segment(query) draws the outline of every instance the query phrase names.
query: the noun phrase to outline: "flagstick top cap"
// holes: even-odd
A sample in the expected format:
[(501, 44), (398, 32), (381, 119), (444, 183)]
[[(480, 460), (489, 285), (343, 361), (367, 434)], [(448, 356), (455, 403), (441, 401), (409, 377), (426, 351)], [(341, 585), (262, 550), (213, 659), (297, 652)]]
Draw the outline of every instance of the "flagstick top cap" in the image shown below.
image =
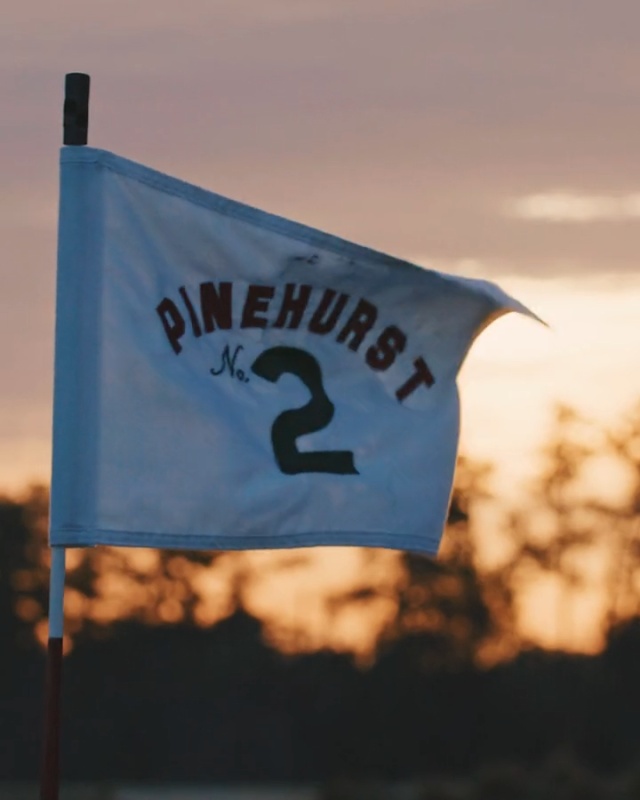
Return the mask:
[(88, 140), (89, 102), (90, 75), (82, 73), (68, 73), (65, 78), (65, 94), (63, 118), (63, 127), (64, 131), (63, 140), (64, 145), (86, 145)]

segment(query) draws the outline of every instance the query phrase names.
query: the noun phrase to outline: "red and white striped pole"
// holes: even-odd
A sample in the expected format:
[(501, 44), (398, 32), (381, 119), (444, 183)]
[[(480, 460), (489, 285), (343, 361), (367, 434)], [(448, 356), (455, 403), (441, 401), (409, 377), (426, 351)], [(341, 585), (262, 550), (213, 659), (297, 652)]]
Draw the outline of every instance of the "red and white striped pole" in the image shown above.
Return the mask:
[(41, 800), (59, 800), (60, 726), (61, 680), (63, 651), (63, 613), (65, 570), (65, 547), (53, 547), (51, 553), (50, 593), (49, 612), (49, 632), (47, 657), (45, 693), (45, 724), (44, 747), (41, 780)]
[[(60, 768), (60, 726), (61, 686), (63, 650), (65, 563), (65, 547), (51, 547), (51, 558), (49, 613), (49, 629), (46, 672), (44, 741), (40, 796), (41, 800), (59, 800)], [(87, 144), (90, 77), (81, 73), (69, 73), (65, 79), (64, 122), (63, 145), (80, 146)]]

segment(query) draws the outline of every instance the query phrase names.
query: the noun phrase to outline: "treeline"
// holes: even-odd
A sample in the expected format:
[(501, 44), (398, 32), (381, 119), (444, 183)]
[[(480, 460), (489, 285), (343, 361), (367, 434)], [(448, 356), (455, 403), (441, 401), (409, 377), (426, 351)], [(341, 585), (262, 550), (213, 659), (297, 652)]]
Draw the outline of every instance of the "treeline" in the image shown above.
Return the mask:
[[(245, 596), (252, 576), (239, 572), (229, 586), (228, 615), (215, 626), (204, 626), (199, 574), (216, 568), (217, 554), (158, 551), (138, 560), (122, 549), (96, 548), (69, 553), (67, 628), (74, 642), (64, 668), (63, 773), (69, 779), (211, 781), (337, 781), (355, 778), (405, 779), (430, 774), (467, 775), (496, 762), (535, 764), (562, 750), (596, 769), (614, 772), (634, 762), (640, 752), (638, 667), (640, 659), (638, 511), (640, 507), (640, 407), (612, 431), (591, 426), (567, 409), (560, 409), (540, 472), (522, 505), (506, 510), (490, 530), (480, 522), (483, 505), (491, 501), (489, 469), (461, 460), (442, 556), (436, 561), (408, 554), (394, 555), (396, 569), (380, 571), (380, 559), (390, 554), (368, 550), (358, 586), (327, 601), (333, 613), (384, 605), (370, 664), (356, 664), (349, 653), (275, 648), (273, 631), (246, 612)], [(23, 500), (0, 501), (0, 779), (35, 778), (39, 766), (44, 660), (41, 641), (47, 604), (46, 491), (34, 488)], [(561, 590), (546, 617), (553, 630), (567, 633), (566, 597), (593, 584), (600, 591), (603, 651), (596, 656), (541, 651), (525, 639), (518, 624), (521, 594), (543, 574), (554, 578)], [(485, 539), (502, 539), (502, 553), (488, 565), (482, 550)], [(588, 477), (616, 475), (615, 491), (602, 491), (607, 480)]]
[[(632, 624), (613, 638), (604, 653), (597, 657), (531, 652), (490, 670), (425, 671), (420, 658), (431, 644), (419, 635), (397, 643), (367, 671), (358, 670), (348, 656), (329, 652), (287, 657), (263, 644), (259, 621), (239, 612), (210, 630), (183, 627), (153, 628), (135, 623), (118, 624), (108, 637), (76, 647), (65, 663), (62, 772), (67, 779), (118, 781), (326, 781), (340, 778), (401, 780), (430, 774), (464, 776), (492, 763), (537, 764), (558, 751), (569, 752), (596, 771), (618, 771), (634, 763), (640, 753), (640, 689), (637, 675), (640, 662), (640, 626)], [(0, 779), (35, 779), (39, 763), (44, 656), (37, 650), (3, 655), (0, 673)]]

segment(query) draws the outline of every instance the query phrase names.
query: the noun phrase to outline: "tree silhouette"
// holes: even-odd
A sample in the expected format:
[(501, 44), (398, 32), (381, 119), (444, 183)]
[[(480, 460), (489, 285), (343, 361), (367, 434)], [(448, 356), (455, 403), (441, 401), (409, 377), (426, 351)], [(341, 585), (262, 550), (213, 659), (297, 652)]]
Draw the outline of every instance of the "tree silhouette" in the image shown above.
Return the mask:
[(362, 574), (362, 583), (354, 590), (330, 599), (336, 608), (357, 604), (366, 605), (386, 600), (392, 609), (381, 627), (378, 639), (378, 655), (382, 654), (402, 640), (405, 647), (411, 647), (415, 657), (424, 669), (457, 668), (471, 665), (486, 658), (494, 661), (498, 654), (512, 653), (515, 647), (513, 598), (510, 587), (502, 578), (500, 572), (481, 567), (479, 555), (479, 532), (473, 521), (477, 506), (490, 497), (488, 487), (491, 471), (487, 465), (461, 458), (458, 464), (455, 487), (449, 512), (448, 523), (438, 559), (410, 553), (397, 554), (393, 580), (380, 582), (375, 550), (364, 563), (370, 568)]
[(603, 636), (613, 626), (636, 615), (640, 610), (640, 549), (638, 521), (640, 506), (640, 403), (613, 430), (590, 422), (566, 406), (557, 406), (550, 438), (544, 447), (542, 469), (529, 488), (526, 504), (508, 514), (506, 526), (513, 550), (504, 571), (516, 592), (535, 584), (541, 575), (551, 576), (560, 588), (556, 596), (555, 619), (549, 622), (558, 642), (567, 641), (573, 633), (570, 598), (590, 586), (606, 597), (602, 628)]
[(0, 499), (0, 640), (12, 646), (27, 646), (32, 640), (32, 631), (46, 614), (48, 577), (47, 555), (43, 547), (39, 522), (38, 510), (45, 501), (46, 493), (38, 487), (28, 491), (25, 501)]
[(620, 476), (620, 482), (623, 486), (623, 496), (615, 503), (596, 502), (593, 507), (607, 527), (611, 555), (607, 586), (608, 605), (607, 610), (607, 624), (610, 629), (640, 614), (640, 402), (638, 402), (615, 429), (606, 433), (606, 445), (612, 458), (616, 459), (624, 474)]
[[(198, 623), (202, 592), (196, 578), (212, 566), (220, 554), (210, 551), (96, 547), (67, 549), (67, 566), (65, 586), (65, 632), (70, 639), (83, 634), (98, 635), (116, 620), (128, 619), (150, 624)], [(23, 640), (30, 637), (45, 641), (48, 601), (50, 551), (47, 545), (49, 496), (46, 487), (32, 486), (21, 500), (0, 502), (0, 599), (11, 612), (5, 619), (11, 618)], [(228, 588), (220, 617), (231, 613), (239, 604), (238, 585), (242, 580), (241, 573)]]

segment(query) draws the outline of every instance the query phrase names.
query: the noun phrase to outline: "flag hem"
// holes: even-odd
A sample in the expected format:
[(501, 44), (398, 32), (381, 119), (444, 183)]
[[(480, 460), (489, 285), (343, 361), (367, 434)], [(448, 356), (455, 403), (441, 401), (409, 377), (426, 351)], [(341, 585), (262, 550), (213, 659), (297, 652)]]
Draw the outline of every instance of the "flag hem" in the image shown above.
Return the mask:
[(270, 536), (237, 536), (202, 534), (181, 534), (93, 529), (58, 528), (51, 531), (52, 545), (78, 547), (101, 545), (198, 550), (244, 550), (277, 549), (323, 546), (345, 546), (378, 547), (397, 550), (408, 550), (436, 556), (442, 537), (403, 536), (386, 532), (356, 531), (318, 531)]

